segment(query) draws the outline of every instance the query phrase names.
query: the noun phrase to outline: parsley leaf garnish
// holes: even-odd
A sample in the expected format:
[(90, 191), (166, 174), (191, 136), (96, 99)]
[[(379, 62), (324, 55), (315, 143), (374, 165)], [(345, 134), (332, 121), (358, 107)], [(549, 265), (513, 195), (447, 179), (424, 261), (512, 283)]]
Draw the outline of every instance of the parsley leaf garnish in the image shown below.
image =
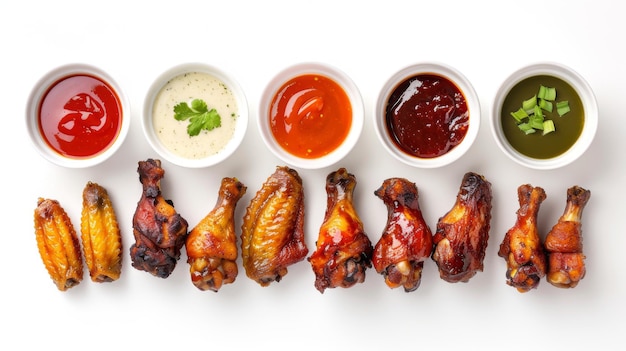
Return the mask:
[(221, 117), (214, 108), (210, 110), (208, 108), (206, 102), (200, 99), (194, 99), (189, 106), (186, 102), (182, 102), (175, 106), (174, 107), (174, 117), (176, 120), (183, 121), (189, 119), (189, 124), (187, 127), (187, 133), (191, 136), (196, 136), (203, 130), (209, 131), (221, 126)]

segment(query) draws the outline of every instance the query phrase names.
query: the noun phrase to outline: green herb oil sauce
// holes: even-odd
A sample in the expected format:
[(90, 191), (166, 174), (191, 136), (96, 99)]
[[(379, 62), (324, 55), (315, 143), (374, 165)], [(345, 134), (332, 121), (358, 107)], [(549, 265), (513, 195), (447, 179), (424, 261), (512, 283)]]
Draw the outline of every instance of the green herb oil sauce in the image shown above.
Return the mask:
[[(561, 155), (573, 145), (581, 134), (584, 122), (584, 111), (581, 99), (574, 89), (566, 82), (556, 77), (545, 75), (540, 75), (527, 78), (521, 81), (513, 87), (506, 97), (503, 103), (501, 113), (502, 128), (506, 138), (513, 148), (522, 154), (532, 158), (541, 159), (549, 159)], [(537, 94), (541, 85), (556, 88), (557, 95), (554, 103), (556, 107), (556, 102), (568, 100), (571, 111), (561, 117), (557, 114), (555, 106), (552, 112), (543, 111), (546, 118), (553, 120), (556, 131), (543, 136), (540, 131), (527, 135), (517, 127), (516, 120), (510, 114), (521, 107), (522, 102)]]

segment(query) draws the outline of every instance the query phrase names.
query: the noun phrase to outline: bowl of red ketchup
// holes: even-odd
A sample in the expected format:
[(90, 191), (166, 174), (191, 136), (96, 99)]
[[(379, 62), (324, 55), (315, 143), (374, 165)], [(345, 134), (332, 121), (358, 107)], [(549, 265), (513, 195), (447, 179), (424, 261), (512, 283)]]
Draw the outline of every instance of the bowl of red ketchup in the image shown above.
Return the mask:
[(271, 152), (282, 161), (294, 167), (306, 169), (318, 169), (333, 165), (343, 159), (352, 149), (359, 139), (363, 127), (364, 113), (363, 101), (359, 89), (345, 72), (329, 64), (313, 62), (306, 62), (293, 65), (276, 74), (266, 87), (261, 98), (257, 122), (262, 139)]
[(43, 158), (57, 165), (70, 168), (84, 168), (100, 164), (112, 156), (119, 148), (127, 135), (130, 124), (130, 103), (121, 88), (111, 76), (100, 68), (86, 64), (77, 63), (64, 65), (51, 70), (36, 83), (29, 97), (26, 114), (27, 130), (35, 148)]
[(376, 133), (383, 146), (394, 158), (408, 165), (423, 168), (433, 168), (445, 166), (457, 160), (467, 152), (477, 137), (481, 116), (479, 99), (472, 85), (464, 75), (454, 68), (442, 63), (418, 63), (406, 67), (398, 71), (389, 78), (382, 88), (378, 98), (374, 115)]

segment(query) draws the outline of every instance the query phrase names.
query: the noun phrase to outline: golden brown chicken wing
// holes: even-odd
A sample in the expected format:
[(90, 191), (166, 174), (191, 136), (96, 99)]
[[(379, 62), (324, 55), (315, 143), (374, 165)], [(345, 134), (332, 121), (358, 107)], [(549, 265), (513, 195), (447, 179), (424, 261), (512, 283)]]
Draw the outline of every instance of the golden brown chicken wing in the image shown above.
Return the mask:
[(39, 198), (37, 202), (37, 206), (34, 212), (34, 225), (36, 241), (41, 258), (50, 277), (60, 291), (65, 291), (79, 284), (83, 278), (83, 262), (79, 240), (74, 227), (67, 213), (57, 200), (49, 199)]
[(218, 194), (217, 202), (212, 210), (190, 231), (186, 241), (186, 248), (192, 283), (200, 290), (209, 290), (217, 292), (223, 284), (229, 284), (234, 282), (238, 273), (236, 260), (238, 256), (234, 217), (236, 205), (246, 191), (246, 186), (237, 179), (227, 177), (222, 179)]
[(160, 182), (164, 175), (164, 170), (161, 166), (160, 160), (150, 159), (139, 162), (138, 168), (139, 178), (143, 188), (141, 197), (137, 205), (133, 218), (133, 231), (135, 242), (130, 249), (132, 264), (134, 268), (148, 272), (157, 277), (166, 278), (172, 273), (180, 256), (180, 252), (187, 236), (188, 223), (181, 215), (177, 213), (171, 200), (167, 200), (162, 196)]
[(567, 190), (567, 197), (565, 209), (562, 215), (547, 235), (545, 242), (545, 246), (548, 253), (548, 268), (547, 281), (553, 285), (560, 288), (575, 288), (584, 277), (586, 273), (586, 269), (584, 261), (586, 257), (583, 252), (582, 222), (581, 222), (583, 211), (591, 196), (591, 192), (579, 186), (573, 186)]
[(326, 181), (327, 203), (325, 215), (316, 244), (316, 251), (308, 258), (315, 274), (315, 287), (322, 293), (328, 288), (342, 287), (347, 288), (364, 281), (366, 269), (371, 267), (371, 258), (373, 251), (372, 245), (364, 230), (362, 222), (353, 205), (353, 193), (357, 182), (355, 176), (347, 172), (346, 168), (342, 168), (328, 175)]
[(285, 167), (277, 167), (275, 171), (265, 182), (247, 207), (243, 220), (241, 237), (242, 241), (242, 256), (243, 266), (248, 277), (263, 286), (267, 286), (274, 281), (279, 282), (288, 272), (288, 266), (304, 259), (308, 253), (304, 237), (304, 194), (302, 180), (296, 170)]
[(432, 258), (437, 264), (441, 278), (449, 283), (467, 282), (478, 272), (483, 270), (483, 262), (488, 242), (490, 226), (492, 201), (491, 184), (481, 175), (469, 171), (464, 176), (454, 205), (451, 210), (438, 220), (437, 226), (433, 238), (435, 247)]
[(384, 276), (386, 284), (391, 288), (403, 287), (406, 292), (414, 291), (420, 286), (424, 261), (430, 257), (433, 247), (432, 233), (424, 219), (419, 204), (418, 186), (404, 178), (391, 178), (384, 181), (381, 187), (374, 192), (386, 205), (388, 214), (386, 226), (381, 237), (374, 248), (372, 263), (377, 272)]
[(95, 282), (111, 282), (116, 280), (121, 276), (122, 262), (122, 241), (121, 234), (112, 202), (105, 187), (93, 182), (88, 182), (83, 191), (83, 205), (81, 215), (81, 236), (85, 261), (90, 273), (91, 280)]
[(506, 276), (508, 285), (514, 287), (520, 292), (524, 293), (536, 288), (541, 280), (546, 275), (547, 261), (546, 255), (538, 231), (537, 218), (541, 203), (546, 199), (545, 190), (540, 187), (534, 187), (528, 184), (518, 186), (518, 194), (519, 208), (517, 212), (517, 219), (515, 225), (508, 230), (499, 248), (498, 255), (506, 260), (507, 266)]

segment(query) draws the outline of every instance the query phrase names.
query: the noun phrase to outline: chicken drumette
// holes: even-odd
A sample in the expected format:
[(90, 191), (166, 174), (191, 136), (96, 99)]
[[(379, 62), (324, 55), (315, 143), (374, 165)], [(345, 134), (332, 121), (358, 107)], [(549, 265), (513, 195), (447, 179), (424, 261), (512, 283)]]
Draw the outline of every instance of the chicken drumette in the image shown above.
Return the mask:
[(133, 217), (133, 231), (135, 242), (130, 249), (132, 264), (134, 268), (148, 272), (157, 277), (166, 278), (171, 274), (174, 269), (187, 236), (188, 223), (175, 209), (171, 200), (166, 200), (161, 194), (160, 182), (164, 175), (164, 170), (161, 166), (161, 160), (149, 159), (139, 162), (138, 168), (139, 178), (143, 188), (142, 194)]
[(519, 208), (517, 212), (517, 219), (515, 225), (508, 230), (499, 248), (498, 255), (506, 260), (507, 266), (506, 276), (508, 285), (514, 287), (520, 292), (526, 292), (536, 288), (541, 280), (545, 276), (547, 264), (545, 252), (538, 231), (537, 218), (541, 203), (545, 200), (546, 196), (544, 189), (525, 184), (518, 187), (518, 194)]
[(347, 288), (364, 281), (366, 268), (371, 267), (372, 245), (364, 230), (363, 225), (353, 205), (353, 194), (356, 183), (356, 179), (354, 175), (347, 172), (346, 168), (342, 168), (328, 175), (326, 181), (327, 205), (324, 219), (319, 231), (318, 238), (316, 242), (316, 250), (308, 259), (312, 266), (315, 276), (315, 287), (322, 293), (328, 288), (342, 287)]
[(419, 204), (418, 188), (415, 184), (403, 178), (391, 178), (384, 181), (381, 187), (374, 192), (386, 205), (388, 214), (387, 223), (381, 237), (374, 248), (372, 263), (377, 272), (384, 276), (386, 284), (391, 288), (403, 287), (407, 293), (416, 290), (420, 285), (424, 261), (430, 257), (433, 247), (432, 232), (424, 220)]
[(488, 241), (490, 227), (492, 200), (491, 185), (483, 176), (469, 171), (464, 176), (454, 205), (451, 210), (438, 220), (437, 226), (433, 238), (435, 245), (432, 258), (437, 264), (441, 278), (450, 283), (467, 282), (478, 272), (483, 270), (483, 262)]
[(238, 274), (238, 270), (236, 260), (238, 255), (237, 240), (235, 229), (234, 215), (237, 203), (246, 192), (246, 186), (235, 178), (226, 177), (222, 179), (216, 203), (212, 210), (190, 231), (186, 241), (186, 248), (192, 283), (200, 290), (210, 290), (216, 292), (224, 285), (234, 282)]
[(591, 195), (590, 191), (578, 186), (573, 186), (567, 190), (567, 197), (565, 209), (562, 215), (554, 226), (547, 235), (545, 242), (545, 246), (548, 253), (548, 267), (547, 281), (553, 285), (560, 288), (574, 288), (584, 277), (586, 273), (583, 250), (582, 225), (581, 220), (583, 211)]

